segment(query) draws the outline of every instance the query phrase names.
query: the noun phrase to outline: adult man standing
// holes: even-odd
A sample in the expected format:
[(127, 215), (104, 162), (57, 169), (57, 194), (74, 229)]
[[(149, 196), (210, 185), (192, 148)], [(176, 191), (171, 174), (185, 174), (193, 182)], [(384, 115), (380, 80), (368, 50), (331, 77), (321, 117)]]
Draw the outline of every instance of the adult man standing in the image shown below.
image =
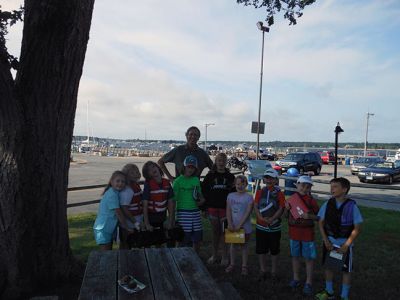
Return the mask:
[[(185, 145), (181, 145), (173, 149), (167, 153), (159, 159), (158, 163), (162, 170), (168, 178), (172, 181), (176, 177), (179, 176), (183, 166), (183, 162), (186, 156), (191, 155), (196, 156), (198, 163), (198, 167), (195, 175), (200, 176), (203, 170), (207, 166), (210, 170), (213, 164), (213, 163), (208, 154), (202, 149), (197, 145), (197, 143), (200, 137), (200, 131), (197, 127), (193, 126), (188, 128), (185, 134), (187, 141)], [(168, 170), (165, 164), (170, 162), (175, 164), (175, 176), (174, 178)]]

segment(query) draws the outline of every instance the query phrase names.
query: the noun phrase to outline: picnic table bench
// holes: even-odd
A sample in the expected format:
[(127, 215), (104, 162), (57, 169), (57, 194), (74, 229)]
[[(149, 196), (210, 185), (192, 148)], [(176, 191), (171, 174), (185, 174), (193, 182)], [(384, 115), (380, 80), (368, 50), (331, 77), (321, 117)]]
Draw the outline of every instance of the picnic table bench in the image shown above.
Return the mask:
[[(192, 248), (150, 248), (146, 249), (105, 251), (92, 251), (89, 257), (79, 297), (80, 300), (91, 299), (195, 299), (225, 299), (226, 289), (221, 289), (211, 276), (202, 262)], [(145, 284), (146, 288), (131, 295), (118, 285), (117, 280), (125, 275), (131, 275), (139, 281)], [(230, 293), (238, 295), (232, 286)]]

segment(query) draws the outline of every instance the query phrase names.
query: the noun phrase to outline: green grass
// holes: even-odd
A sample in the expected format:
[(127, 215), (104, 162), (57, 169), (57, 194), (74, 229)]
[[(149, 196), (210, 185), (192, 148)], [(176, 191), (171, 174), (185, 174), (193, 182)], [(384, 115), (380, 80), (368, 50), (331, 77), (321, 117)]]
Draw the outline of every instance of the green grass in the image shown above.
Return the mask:
[[(400, 293), (399, 281), (400, 275), (400, 212), (389, 211), (380, 209), (360, 207), (364, 220), (361, 233), (355, 244), (355, 248), (353, 281), (350, 295), (352, 299), (400, 299)], [(281, 246), (281, 252), (279, 260), (279, 283), (273, 286), (268, 281), (262, 284), (256, 282), (259, 270), (257, 256), (255, 252), (255, 239), (254, 234), (250, 242), (249, 261), (249, 276), (243, 278), (238, 271), (232, 275), (225, 274), (224, 269), (218, 265), (206, 266), (216, 281), (230, 281), (244, 299), (308, 299), (299, 293), (294, 293), (286, 287), (292, 275), (291, 262), (289, 254), (289, 245), (287, 233), (287, 223), (284, 219), (283, 224)], [(93, 236), (92, 226), (95, 218), (95, 214), (83, 214), (69, 217), (70, 241), (73, 254), (85, 262), (91, 250), (97, 249)], [(200, 254), (201, 258), (205, 263), (211, 252), (211, 233), (208, 220), (204, 220), (204, 242)], [(320, 264), (321, 260), (319, 251), (314, 274), (314, 289), (318, 291), (324, 287), (323, 270)], [(337, 294), (340, 290), (341, 274), (336, 274), (335, 279), (335, 290)], [(317, 244), (321, 245), (319, 233), (317, 233)], [(237, 265), (241, 265), (238, 259)]]

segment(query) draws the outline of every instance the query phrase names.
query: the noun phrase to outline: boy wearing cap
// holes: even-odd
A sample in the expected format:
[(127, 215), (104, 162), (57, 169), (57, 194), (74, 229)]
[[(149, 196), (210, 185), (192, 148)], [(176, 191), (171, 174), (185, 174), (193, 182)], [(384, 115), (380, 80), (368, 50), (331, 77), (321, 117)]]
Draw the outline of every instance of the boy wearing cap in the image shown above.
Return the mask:
[(183, 245), (188, 246), (192, 246), (197, 253), (200, 248), (200, 244), (202, 240), (202, 229), (201, 214), (199, 208), (200, 205), (204, 204), (205, 200), (201, 192), (200, 183), (199, 179), (196, 175), (198, 164), (197, 157), (190, 155), (184, 159), (184, 167), (181, 174), (173, 183), (174, 199), (176, 203), (177, 213), (177, 221), (184, 231), (184, 240)]
[(306, 281), (303, 288), (303, 293), (308, 296), (313, 295), (312, 280), (314, 261), (316, 258), (316, 251), (314, 227), (314, 222), (318, 220), (317, 214), (319, 210), (317, 202), (311, 195), (311, 190), (313, 183), (311, 177), (307, 176), (300, 176), (296, 183), (296, 187), (297, 191), (285, 202), (285, 214), (288, 215), (290, 251), (292, 258), (293, 279), (290, 281), (289, 285), (294, 289), (300, 287), (300, 271), (301, 257), (304, 257), (306, 268)]
[(360, 232), (363, 219), (360, 211), (355, 201), (347, 197), (350, 187), (350, 182), (344, 177), (335, 178), (330, 181), (331, 187), (331, 198), (321, 206), (318, 214), (319, 218), (319, 227), (323, 242), (323, 263), (325, 267), (325, 289), (316, 295), (315, 299), (324, 300), (335, 299), (333, 287), (333, 276), (332, 263), (329, 267), (328, 261), (333, 262), (333, 258), (340, 259), (340, 263), (339, 267), (343, 274), (341, 294), (341, 299), (345, 300), (349, 299), (349, 294), (350, 288), (353, 257), (353, 245), (354, 241), (358, 236)]
[(257, 192), (256, 191), (254, 207), (257, 219), (256, 228), (256, 253), (259, 257), (260, 271), (260, 280), (265, 280), (267, 272), (266, 269), (266, 262), (267, 254), (271, 253), (271, 279), (276, 282), (277, 260), (280, 250), (281, 228), (281, 218), (285, 205), (285, 196), (277, 184), (278, 182), (278, 174), (274, 169), (269, 169), (264, 173), (263, 182), (267, 185)]

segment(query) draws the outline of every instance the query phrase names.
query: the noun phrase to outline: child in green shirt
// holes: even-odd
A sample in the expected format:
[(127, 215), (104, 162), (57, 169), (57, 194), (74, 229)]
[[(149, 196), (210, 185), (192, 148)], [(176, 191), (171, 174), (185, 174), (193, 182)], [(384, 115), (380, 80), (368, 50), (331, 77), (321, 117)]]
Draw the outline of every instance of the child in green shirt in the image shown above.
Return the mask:
[(200, 183), (199, 179), (196, 175), (197, 165), (197, 158), (189, 154), (184, 161), (184, 167), (181, 175), (173, 181), (174, 199), (176, 203), (177, 213), (177, 221), (183, 229), (185, 234), (184, 237), (183, 245), (188, 246), (192, 246), (196, 252), (199, 252), (200, 246), (202, 239), (202, 229), (201, 214), (198, 207), (204, 204), (205, 200), (201, 192)]

